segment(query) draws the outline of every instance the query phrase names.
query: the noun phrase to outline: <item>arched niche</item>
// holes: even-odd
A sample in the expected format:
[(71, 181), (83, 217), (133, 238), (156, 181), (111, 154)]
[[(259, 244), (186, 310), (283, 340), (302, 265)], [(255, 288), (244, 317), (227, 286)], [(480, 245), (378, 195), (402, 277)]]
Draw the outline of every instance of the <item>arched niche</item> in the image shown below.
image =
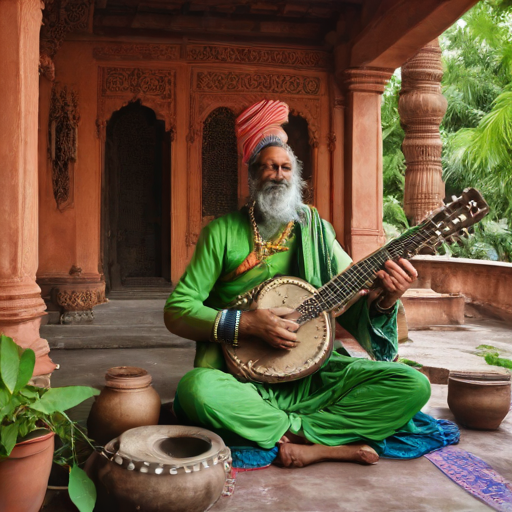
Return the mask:
[(150, 285), (164, 285), (170, 281), (170, 134), (166, 129), (164, 121), (158, 119), (154, 110), (135, 101), (114, 112), (106, 126), (105, 149), (105, 174), (103, 196), (103, 220), (102, 224), (104, 245), (103, 268), (108, 290), (122, 290), (128, 287), (146, 287)]
[(209, 114), (203, 123), (201, 155), (202, 181), (202, 212), (203, 224), (232, 211), (236, 211), (238, 207), (238, 166), (237, 143), (235, 132), (235, 124), (236, 116), (228, 107), (218, 107)]

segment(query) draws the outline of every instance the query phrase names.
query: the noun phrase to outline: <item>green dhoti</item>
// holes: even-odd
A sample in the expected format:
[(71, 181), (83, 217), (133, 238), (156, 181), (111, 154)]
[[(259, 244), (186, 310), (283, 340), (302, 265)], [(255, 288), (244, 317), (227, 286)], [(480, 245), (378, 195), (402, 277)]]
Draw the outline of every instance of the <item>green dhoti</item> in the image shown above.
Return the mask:
[(412, 427), (408, 422), (426, 403), (430, 395), (430, 386), (427, 378), (416, 370), (402, 364), (370, 361), (334, 354), (327, 364), (318, 372), (299, 381), (277, 384), (241, 383), (231, 375), (216, 369), (197, 368), (187, 373), (179, 383), (175, 409), (182, 419), (218, 432), (226, 438), (228, 432), (232, 432), (267, 449), (272, 448), (287, 431), (303, 435), (311, 442), (326, 445), (335, 446), (358, 441), (380, 441), (399, 431), (409, 431)]

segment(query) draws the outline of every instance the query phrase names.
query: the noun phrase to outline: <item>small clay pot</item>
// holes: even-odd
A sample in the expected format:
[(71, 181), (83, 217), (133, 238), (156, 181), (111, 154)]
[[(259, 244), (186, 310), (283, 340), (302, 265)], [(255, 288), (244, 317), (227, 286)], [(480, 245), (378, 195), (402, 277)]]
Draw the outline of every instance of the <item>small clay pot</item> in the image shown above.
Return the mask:
[(96, 397), (87, 421), (88, 435), (100, 445), (104, 445), (127, 430), (137, 427), (157, 424), (160, 412), (160, 397), (151, 385), (152, 379), (145, 369), (134, 367), (122, 366), (109, 369), (105, 376), (106, 384), (100, 395)]
[(509, 374), (487, 373), (451, 372), (448, 381), (448, 404), (458, 423), (464, 427), (481, 430), (493, 430), (497, 429), (510, 410), (511, 402), (511, 383)]
[(54, 448), (54, 432), (48, 432), (43, 435), (18, 443), (12, 451), (9, 457), (0, 461), (0, 511), (17, 512), (38, 512), (44, 499), (53, 458)]

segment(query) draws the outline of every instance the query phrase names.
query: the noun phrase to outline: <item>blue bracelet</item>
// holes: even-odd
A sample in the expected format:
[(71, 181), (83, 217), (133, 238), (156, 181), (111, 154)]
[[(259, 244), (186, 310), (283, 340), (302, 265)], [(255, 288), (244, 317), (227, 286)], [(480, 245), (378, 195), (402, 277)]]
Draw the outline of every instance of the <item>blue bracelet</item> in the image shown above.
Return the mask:
[(223, 310), (218, 326), (217, 331), (217, 336), (219, 340), (225, 343), (236, 345), (235, 341), (238, 341), (236, 335), (238, 330), (238, 326), (241, 314), (241, 311), (237, 310)]

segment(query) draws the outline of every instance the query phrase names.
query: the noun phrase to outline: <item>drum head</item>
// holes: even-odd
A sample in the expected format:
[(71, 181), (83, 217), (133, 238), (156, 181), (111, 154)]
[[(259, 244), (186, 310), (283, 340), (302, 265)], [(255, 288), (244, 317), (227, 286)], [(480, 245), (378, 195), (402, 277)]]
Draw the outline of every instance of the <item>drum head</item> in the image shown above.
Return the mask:
[[(263, 341), (240, 341), (238, 348), (223, 344), (227, 365), (231, 372), (242, 380), (272, 383), (293, 381), (311, 374), (318, 370), (329, 356), (332, 350), (332, 339), (329, 315), (323, 312), (320, 316), (301, 326), (297, 332), (299, 345), (291, 350), (275, 349)], [(299, 278), (287, 277), (275, 279), (262, 289), (257, 298), (258, 309), (282, 307), (295, 308), (316, 291), (314, 287)]]

